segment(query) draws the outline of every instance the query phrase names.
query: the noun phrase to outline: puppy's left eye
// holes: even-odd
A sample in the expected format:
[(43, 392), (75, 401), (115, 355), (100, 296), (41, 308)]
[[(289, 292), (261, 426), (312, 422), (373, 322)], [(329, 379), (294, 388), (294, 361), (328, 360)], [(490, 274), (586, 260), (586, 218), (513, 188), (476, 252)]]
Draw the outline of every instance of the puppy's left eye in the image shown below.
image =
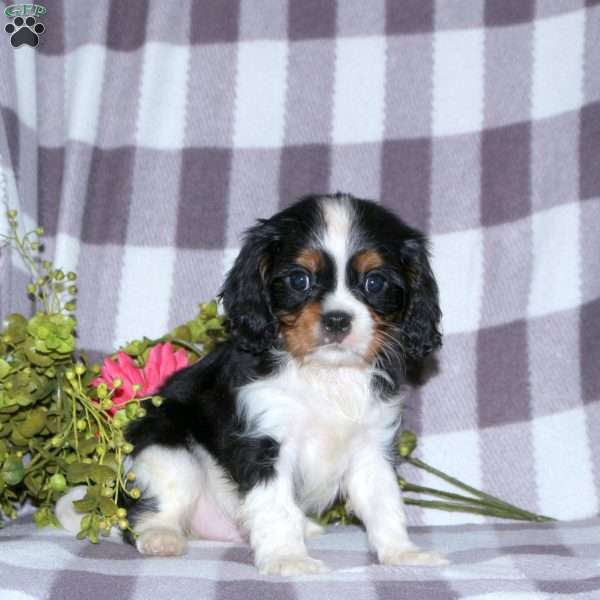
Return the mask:
[(367, 275), (364, 284), (365, 293), (373, 295), (380, 293), (384, 289), (386, 282), (386, 280), (384, 276), (378, 273), (372, 273)]
[(289, 276), (289, 284), (292, 289), (299, 292), (306, 291), (310, 288), (311, 282), (310, 275), (306, 272), (302, 270), (294, 270)]

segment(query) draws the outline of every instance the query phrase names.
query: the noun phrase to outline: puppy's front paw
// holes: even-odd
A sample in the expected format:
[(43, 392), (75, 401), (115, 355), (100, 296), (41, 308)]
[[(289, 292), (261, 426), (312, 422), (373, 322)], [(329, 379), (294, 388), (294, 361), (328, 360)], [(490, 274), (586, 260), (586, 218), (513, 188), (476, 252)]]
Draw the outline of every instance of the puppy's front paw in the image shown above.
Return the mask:
[(424, 551), (410, 545), (409, 547), (391, 548), (378, 552), (379, 560), (382, 564), (391, 565), (432, 566), (440, 566), (449, 564), (449, 560), (437, 552), (429, 551)]
[(289, 555), (285, 556), (276, 556), (265, 559), (256, 564), (261, 574), (270, 575), (275, 575), (290, 576), (325, 573), (330, 571), (323, 562), (305, 555)]
[(162, 528), (148, 530), (139, 535), (136, 545), (139, 552), (144, 555), (165, 556), (174, 556), (184, 554), (187, 548), (187, 542), (185, 537), (175, 530)]

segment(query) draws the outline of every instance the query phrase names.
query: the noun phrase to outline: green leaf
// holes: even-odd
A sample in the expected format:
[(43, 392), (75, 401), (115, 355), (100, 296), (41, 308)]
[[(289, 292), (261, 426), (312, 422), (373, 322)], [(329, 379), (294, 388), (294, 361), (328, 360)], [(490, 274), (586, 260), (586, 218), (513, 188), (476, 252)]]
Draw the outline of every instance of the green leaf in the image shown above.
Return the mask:
[(138, 356), (143, 353), (146, 348), (146, 346), (142, 341), (138, 340), (134, 340), (128, 344), (122, 350), (129, 355), (134, 357)]
[(38, 327), (36, 333), (37, 333), (37, 337), (43, 340), (47, 339), (51, 333), (51, 330), (48, 326), (44, 325), (40, 325), (42, 326)]
[(91, 476), (94, 465), (78, 462), (70, 464), (67, 468), (66, 472), (67, 480), (71, 483), (80, 483), (85, 481)]
[(46, 425), (50, 433), (55, 434), (59, 432), (60, 426), (60, 421), (57, 415), (49, 415), (46, 421)]
[(203, 315), (210, 319), (216, 317), (218, 312), (218, 306), (217, 302), (213, 300), (211, 302), (200, 305), (201, 313)]
[(85, 513), (89, 512), (95, 509), (98, 505), (98, 498), (86, 495), (83, 499), (72, 502), (76, 511), (76, 512)]
[(66, 340), (61, 341), (56, 349), (57, 352), (64, 355), (67, 355), (73, 352), (75, 346), (73, 337), (69, 336)]
[(24, 347), (24, 351), (27, 358), (33, 365), (38, 366), (45, 367), (49, 367), (53, 362), (52, 358), (49, 357), (42, 354), (36, 349), (35, 340), (29, 337), (25, 342)]
[(98, 440), (93, 437), (86, 439), (79, 443), (79, 453), (84, 456), (88, 456), (93, 453), (95, 449), (98, 444)]
[(4, 359), (0, 358), (0, 380), (3, 380), (9, 373), (11, 371), (11, 367), (9, 363), (4, 360)]
[(27, 488), (31, 493), (33, 497), (37, 497), (40, 493), (43, 481), (43, 476), (39, 473), (30, 473), (24, 478), (24, 482)]
[(17, 446), (24, 447), (28, 446), (28, 440), (23, 436), (21, 434), (17, 428), (13, 427), (10, 437), (11, 442)]
[(38, 386), (36, 382), (36, 390), (31, 396), (34, 402), (41, 400), (47, 397), (56, 390), (56, 386), (50, 383), (43, 383)]
[(4, 333), (9, 337), (11, 346), (15, 346), (21, 343), (25, 339), (27, 326), (27, 321), (23, 315), (14, 313), (5, 318), (5, 329)]
[(185, 341), (192, 341), (192, 334), (189, 327), (185, 325), (180, 325), (173, 330), (171, 334), (172, 338), (179, 339)]
[(20, 434), (26, 438), (31, 438), (38, 434), (44, 427), (46, 423), (46, 412), (40, 408), (30, 411), (25, 421), (20, 425), (18, 427)]
[[(52, 350), (56, 350), (60, 346), (61, 342), (61, 338), (51, 333), (44, 342), (48, 349)], [(36, 342), (36, 349), (43, 351), (41, 345)]]
[(24, 392), (18, 392), (14, 397), (19, 406), (27, 406), (31, 405), (34, 401), (33, 397), (29, 394)]
[(22, 314), (16, 313), (12, 313), (5, 318), (4, 323), (4, 327), (7, 329), (22, 329), (24, 330), (27, 326), (27, 320)]
[(80, 526), (84, 529), (88, 529), (90, 527), (92, 520), (92, 515), (90, 514), (86, 514), (88, 515), (83, 516), (80, 522)]
[(7, 484), (13, 486), (19, 484), (23, 479), (25, 472), (25, 470), (21, 459), (11, 455), (6, 459), (2, 468), (2, 477)]
[(217, 318), (213, 318), (209, 320), (205, 323), (206, 331), (210, 331), (221, 330), (223, 327), (221, 321)]
[(113, 515), (117, 512), (118, 508), (117, 504), (113, 500), (109, 498), (104, 497), (100, 497), (98, 504), (100, 509), (104, 515), (109, 517)]
[(115, 479), (116, 475), (115, 471), (109, 467), (105, 465), (99, 465), (95, 464), (97, 465), (93, 465), (92, 477), (96, 482), (101, 483), (108, 480)]

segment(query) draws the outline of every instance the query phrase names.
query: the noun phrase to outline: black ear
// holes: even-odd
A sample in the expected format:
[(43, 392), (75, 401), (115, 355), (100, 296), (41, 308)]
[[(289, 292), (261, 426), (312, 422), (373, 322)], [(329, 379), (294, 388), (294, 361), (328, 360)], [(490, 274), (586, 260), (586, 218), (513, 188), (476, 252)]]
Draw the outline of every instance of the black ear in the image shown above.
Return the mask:
[(426, 241), (422, 236), (410, 239), (404, 242), (402, 252), (402, 261), (409, 285), (408, 303), (404, 315), (400, 337), (407, 358), (414, 361), (422, 359), (436, 349), (441, 346), (441, 335), (438, 328), (441, 317), (441, 311), (439, 305), (438, 288), (429, 263), (427, 245)]
[(258, 225), (247, 231), (242, 248), (226, 278), (221, 294), (226, 312), (230, 321), (230, 333), (233, 340), (242, 350), (254, 353), (259, 353), (266, 350), (272, 346), (277, 336), (277, 321), (272, 312), (268, 281), (272, 257), (278, 242), (276, 233), (269, 221), (261, 221)]

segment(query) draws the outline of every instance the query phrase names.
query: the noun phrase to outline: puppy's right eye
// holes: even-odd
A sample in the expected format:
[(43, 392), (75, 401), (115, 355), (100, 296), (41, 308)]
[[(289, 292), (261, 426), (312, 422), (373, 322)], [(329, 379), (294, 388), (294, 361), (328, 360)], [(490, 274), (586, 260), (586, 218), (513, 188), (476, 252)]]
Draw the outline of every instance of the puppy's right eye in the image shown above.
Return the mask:
[(311, 286), (311, 282), (310, 275), (306, 272), (302, 270), (294, 270), (289, 276), (289, 284), (292, 289), (299, 292), (307, 291)]

